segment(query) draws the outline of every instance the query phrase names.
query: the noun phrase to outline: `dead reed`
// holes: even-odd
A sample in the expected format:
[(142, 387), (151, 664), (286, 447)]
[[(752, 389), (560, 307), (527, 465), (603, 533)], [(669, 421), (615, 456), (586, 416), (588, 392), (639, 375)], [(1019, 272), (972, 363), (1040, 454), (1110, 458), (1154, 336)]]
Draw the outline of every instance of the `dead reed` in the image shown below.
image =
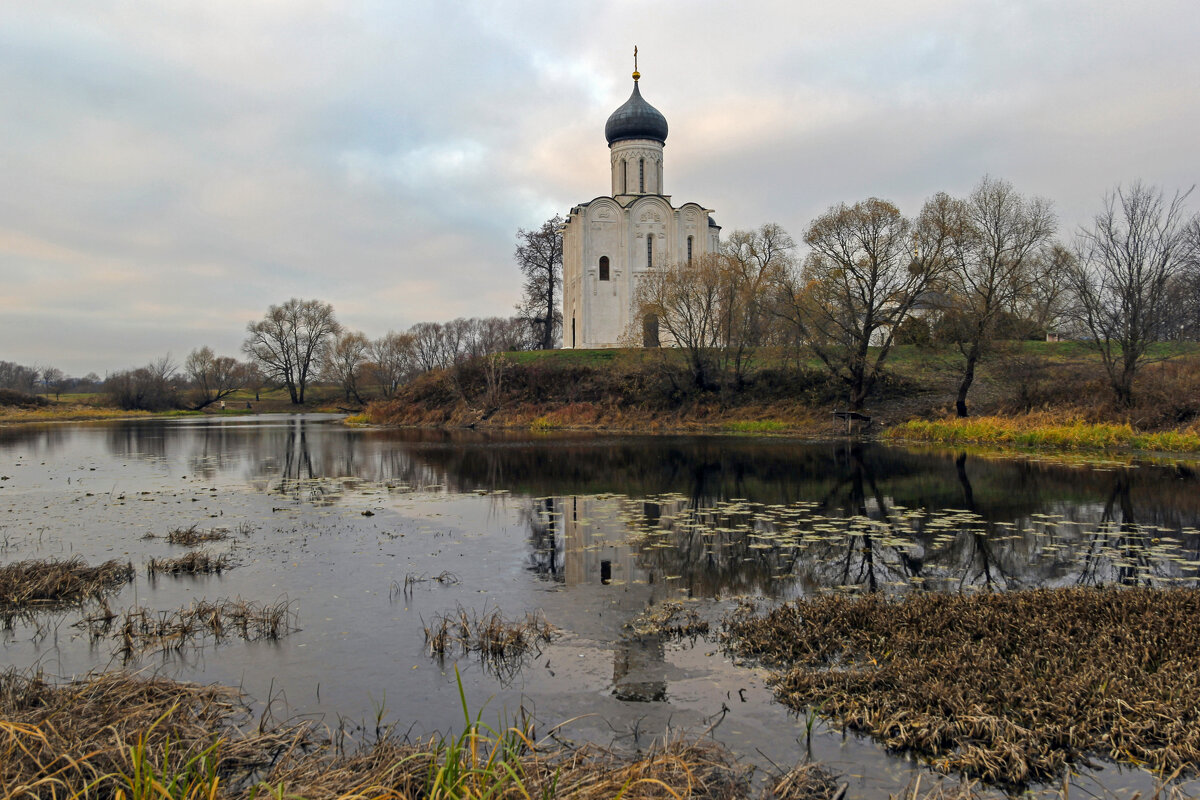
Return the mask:
[(152, 578), (158, 574), (177, 575), (187, 575), (218, 574), (231, 567), (231, 559), (226, 555), (213, 556), (202, 551), (194, 551), (178, 558), (156, 559), (151, 558), (146, 567), (147, 575)]
[(8, 671), (0, 674), (0, 798), (10, 799), (72, 797), (82, 800), (120, 796), (160, 796), (133, 792), (137, 777), (163, 777), (159, 785), (211, 785), (217, 797), (231, 797), (259, 771), (267, 768), (312, 732), (306, 725), (244, 733), (236, 727), (249, 721), (249, 712), (238, 691), (224, 687), (202, 686), (157, 677), (149, 678), (118, 672), (99, 674), (56, 686), (38, 676)]
[(0, 675), (0, 796), (7, 800), (42, 798), (181, 797), (233, 800), (257, 796), (336, 800), (371, 797), (381, 800), (491, 797), (500, 800), (535, 797), (579, 800), (685, 798), (729, 800), (748, 796), (750, 773), (712, 740), (662, 743), (635, 757), (592, 746), (578, 748), (534, 742), (527, 727), (495, 731), (475, 721), (461, 735), (410, 742), (385, 737), (352, 753), (340, 753), (333, 740), (308, 724), (250, 726), (244, 698), (234, 690), (117, 673), (101, 674), (59, 686), (11, 672)]
[(757, 657), (777, 671), (773, 681), (778, 698), (794, 709), (814, 708), (848, 728), (869, 733), (890, 748), (916, 751), (942, 772), (958, 772), (1011, 788), (1060, 776), (1069, 764), (1087, 764), (1089, 754), (1148, 767), (1160, 773), (1194, 773), (1200, 765), (1200, 667), (1200, 590), (1071, 588), (970, 595), (924, 594), (897, 599), (830, 595), (795, 602), (764, 612), (745, 605), (726, 620), (727, 645), (740, 655)]
[(624, 626), (638, 636), (649, 636), (654, 635), (672, 638), (695, 637), (708, 634), (710, 630), (709, 622), (703, 619), (694, 608), (686, 608), (682, 602), (664, 602), (652, 607)]
[(822, 765), (815, 763), (803, 763), (795, 766), (770, 784), (766, 797), (772, 800), (840, 800), (846, 793), (847, 785), (839, 782), (838, 778)]
[(222, 528), (215, 528), (208, 530), (201, 530), (194, 524), (186, 528), (176, 528), (167, 533), (166, 539), (168, 543), (191, 547), (204, 543), (224, 540), (229, 537), (229, 530)]
[(30, 560), (11, 563), (0, 568), (0, 616), (7, 625), (16, 615), (45, 610), (50, 611), (62, 609), (94, 599), (100, 599), (134, 578), (132, 564), (111, 560), (96, 566), (88, 566), (80, 556), (69, 559)]
[(540, 645), (551, 641), (556, 630), (539, 611), (527, 613), (523, 619), (507, 620), (498, 608), (478, 615), (459, 606), (455, 612), (434, 616), (432, 623), (424, 628), (425, 640), (431, 656), (443, 658), (457, 647), (462, 653), (477, 652), (486, 666), (501, 675), (509, 674), (519, 668), (522, 658), (531, 651), (540, 651)]
[(231, 637), (247, 641), (279, 639), (298, 629), (296, 616), (287, 600), (267, 605), (237, 599), (212, 602), (202, 600), (173, 611), (156, 611), (140, 606), (133, 607), (120, 614), (114, 614), (105, 606), (101, 611), (87, 616), (78, 624), (85, 628), (94, 641), (109, 639), (117, 641), (116, 654), (127, 659), (148, 651), (166, 652), (201, 646), (210, 639), (219, 642)]

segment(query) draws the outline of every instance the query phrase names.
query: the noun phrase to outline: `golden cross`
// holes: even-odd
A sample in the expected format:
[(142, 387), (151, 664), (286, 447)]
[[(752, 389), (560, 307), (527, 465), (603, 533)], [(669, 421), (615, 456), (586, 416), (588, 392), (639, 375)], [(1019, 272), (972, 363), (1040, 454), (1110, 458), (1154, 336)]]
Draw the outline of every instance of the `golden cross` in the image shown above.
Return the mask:
[(638, 49), (636, 45), (635, 44), (634, 51), (634, 62), (635, 60), (634, 68), (634, 72), (638, 71), (637, 64), (637, 53)]

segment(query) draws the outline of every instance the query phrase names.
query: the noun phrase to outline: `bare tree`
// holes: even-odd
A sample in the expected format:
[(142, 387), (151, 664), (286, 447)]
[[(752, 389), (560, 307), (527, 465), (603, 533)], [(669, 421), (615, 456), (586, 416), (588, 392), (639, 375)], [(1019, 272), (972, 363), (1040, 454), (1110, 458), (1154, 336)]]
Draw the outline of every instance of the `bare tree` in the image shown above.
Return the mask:
[(562, 327), (562, 317), (558, 301), (561, 291), (563, 255), (562, 236), (559, 230), (564, 221), (557, 214), (538, 229), (519, 229), (514, 257), (525, 279), (522, 301), (517, 307), (518, 316), (526, 321), (534, 332), (539, 349), (553, 349), (558, 342)]
[(779, 224), (768, 223), (753, 231), (733, 231), (721, 247), (724, 258), (720, 264), (724, 276), (719, 324), (721, 345), (736, 388), (741, 388), (756, 349), (771, 340), (771, 330), (778, 318), (769, 309), (773, 287), (777, 286), (791, 268), (795, 242)]
[(332, 306), (321, 301), (292, 299), (278, 306), (271, 305), (262, 320), (247, 325), (248, 336), (243, 345), (243, 350), (263, 371), (268, 377), (287, 388), (293, 405), (303, 403), (308, 382), (316, 373), (331, 338), (341, 331), (341, 327), (334, 315)]
[(843, 381), (848, 388), (850, 409), (861, 410), (874, 385), (893, 344), (895, 333), (942, 265), (939, 248), (928, 248), (915, 259), (912, 253), (913, 227), (893, 204), (875, 197), (852, 205), (837, 204), (811, 224), (804, 238), (811, 249), (798, 284), (803, 295), (794, 301), (803, 308), (810, 348), (835, 377)]
[(103, 388), (112, 401), (123, 409), (160, 410), (180, 407), (176, 378), (177, 366), (169, 353), (141, 368), (113, 373), (106, 377)]
[(60, 369), (50, 366), (41, 368), (41, 381), (45, 391), (48, 395), (53, 390), (56, 395), (56, 400), (60, 397), (62, 389), (67, 379), (66, 374)]
[(363, 374), (372, 345), (363, 333), (354, 331), (342, 331), (334, 339), (327, 351), (322, 363), (322, 372), (325, 379), (341, 386), (347, 401), (354, 400), (360, 404), (364, 402), (360, 392)]
[[(667, 266), (644, 273), (640, 278), (635, 291), (636, 321), (652, 319), (685, 354), (694, 387), (701, 389), (712, 389), (717, 385), (718, 349), (722, 343), (721, 328), (722, 308), (727, 282), (724, 265), (726, 258), (719, 254), (707, 254), (688, 264)], [(640, 338), (640, 329), (626, 332), (628, 338)]]
[(1013, 311), (1030, 329), (1027, 333), (1043, 336), (1061, 333), (1070, 313), (1070, 277), (1075, 267), (1075, 254), (1060, 243), (1056, 242), (1038, 253), (1031, 266), (1034, 276), (1028, 291), (1016, 298)]
[(1080, 324), (1087, 331), (1086, 343), (1099, 353), (1118, 404), (1133, 405), (1133, 382), (1139, 368), (1150, 360), (1149, 345), (1162, 338), (1168, 290), (1174, 277), (1197, 257), (1197, 243), (1188, 228), (1196, 224), (1195, 217), (1188, 217), (1184, 204), (1191, 190), (1177, 193), (1167, 202), (1161, 189), (1136, 181), (1127, 188), (1118, 187), (1104, 198), (1104, 209), (1089, 227), (1081, 230), (1076, 244), (1078, 262), (1071, 276)]
[(184, 371), (191, 381), (196, 393), (196, 398), (193, 408), (199, 410), (225, 398), (242, 388), (246, 382), (246, 370), (242, 363), (231, 357), (217, 357), (209, 347), (205, 346), (192, 351), (184, 361)]
[(1054, 232), (1056, 223), (1050, 202), (1040, 198), (1026, 198), (1017, 193), (1010, 183), (985, 176), (964, 202), (954, 204), (957, 242), (943, 278), (947, 291), (947, 314), (955, 317), (957, 333), (956, 342), (963, 359), (956, 399), (956, 410), (959, 417), (968, 417), (967, 397), (974, 381), (978, 364), (986, 357), (995, 338), (997, 322), (1032, 287), (1039, 276), (1035, 269), (1038, 253), (1047, 246)]
[(409, 334), (413, 337), (413, 354), (418, 368), (422, 371), (427, 371), (445, 366), (443, 360), (444, 352), (442, 324), (434, 322), (422, 322), (414, 324), (409, 330)]
[(404, 382), (416, 371), (415, 356), (413, 351), (414, 337), (411, 333), (390, 332), (386, 335), (372, 342), (370, 352), (374, 377), (385, 397), (391, 397), (399, 386)]
[(0, 388), (9, 389), (29, 394), (34, 394), (40, 373), (37, 367), (29, 367), (6, 361), (0, 361)]

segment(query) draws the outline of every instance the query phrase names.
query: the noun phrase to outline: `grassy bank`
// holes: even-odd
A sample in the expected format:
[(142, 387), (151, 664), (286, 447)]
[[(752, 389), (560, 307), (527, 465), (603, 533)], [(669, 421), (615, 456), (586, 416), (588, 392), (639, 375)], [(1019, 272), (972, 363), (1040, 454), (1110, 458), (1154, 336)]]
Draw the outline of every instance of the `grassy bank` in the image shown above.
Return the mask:
[(1128, 423), (1090, 423), (1077, 418), (1059, 419), (1054, 415), (1042, 413), (1009, 417), (946, 418), (934, 420), (909, 420), (887, 429), (882, 438), (894, 441), (930, 442), (940, 444), (969, 444), (1009, 446), (1037, 449), (1078, 450), (1132, 450), (1187, 453), (1200, 452), (1200, 424), (1194, 423), (1179, 430), (1153, 431), (1137, 431)]
[[(377, 424), (444, 427), (486, 427), (547, 431), (559, 429), (650, 432), (704, 432), (822, 436), (844, 433), (830, 412), (845, 408), (845, 389), (816, 363), (796, 360), (795, 353), (762, 351), (740, 385), (700, 391), (690, 384), (681, 353), (670, 350), (607, 350), (599, 351), (549, 351), (507, 354), (499, 370), (486, 370), (479, 362), (427, 373), (401, 389), (394, 399), (372, 403), (359, 420)], [(898, 440), (1070, 449), (1130, 449), (1187, 452), (1200, 451), (1200, 348), (1179, 344), (1159, 354), (1171, 359), (1143, 369), (1136, 387), (1136, 407), (1115, 408), (1097, 356), (1075, 343), (1017, 342), (982, 367), (970, 398), (973, 417), (965, 423), (951, 419), (957, 378), (957, 354), (952, 348), (897, 347), (865, 411), (874, 421), (868, 433)]]
[(912, 751), (942, 772), (959, 772), (1010, 787), (1054, 779), (1094, 756), (1153, 769), (1163, 775), (1195, 774), (1200, 764), (1200, 684), (1196, 679), (1200, 639), (1194, 620), (1200, 612), (1200, 590), (1116, 589), (1077, 588), (969, 595), (915, 594), (901, 600), (835, 595), (803, 600), (763, 612), (746, 605), (728, 621), (729, 646), (741, 655), (759, 658), (774, 670), (773, 685), (780, 701), (802, 713), (819, 713), (851, 729), (865, 732), (890, 748)]

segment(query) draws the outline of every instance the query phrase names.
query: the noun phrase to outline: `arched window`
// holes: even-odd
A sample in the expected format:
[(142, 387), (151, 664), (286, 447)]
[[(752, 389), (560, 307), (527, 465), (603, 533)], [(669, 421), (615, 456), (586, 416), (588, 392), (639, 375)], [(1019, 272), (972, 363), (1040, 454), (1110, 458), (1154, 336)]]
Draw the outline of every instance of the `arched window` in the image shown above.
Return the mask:
[(644, 194), (645, 190), (645, 158), (639, 160), (639, 192)]
[(622, 174), (621, 190), (622, 194), (627, 193), (628, 177), (629, 164), (627, 160), (622, 160), (621, 165), (621, 176)]
[(687, 238), (687, 262), (691, 264), (693, 257), (693, 243), (694, 237), (690, 235)]
[(646, 267), (653, 267), (653, 234), (647, 234), (647, 254)]
[(610, 277), (609, 276), (610, 271), (609, 266), (610, 264), (608, 256), (602, 256), (599, 260), (599, 281), (609, 281)]

